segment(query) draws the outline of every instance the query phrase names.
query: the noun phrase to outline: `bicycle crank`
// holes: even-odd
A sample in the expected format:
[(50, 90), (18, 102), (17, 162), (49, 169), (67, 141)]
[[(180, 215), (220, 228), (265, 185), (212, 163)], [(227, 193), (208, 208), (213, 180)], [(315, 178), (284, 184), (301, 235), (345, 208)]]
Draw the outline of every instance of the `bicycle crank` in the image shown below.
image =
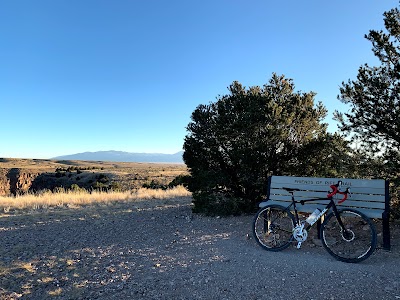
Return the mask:
[(302, 242), (306, 241), (307, 237), (308, 237), (308, 233), (304, 228), (304, 224), (302, 224), (296, 226), (293, 231), (293, 236), (296, 241), (298, 241), (297, 248), (298, 249), (300, 249)]

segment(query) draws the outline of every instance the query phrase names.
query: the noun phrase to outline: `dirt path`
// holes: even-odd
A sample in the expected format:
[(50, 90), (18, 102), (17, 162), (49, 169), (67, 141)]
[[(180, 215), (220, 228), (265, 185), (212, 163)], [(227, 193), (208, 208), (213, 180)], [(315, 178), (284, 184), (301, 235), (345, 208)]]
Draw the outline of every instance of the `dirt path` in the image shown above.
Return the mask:
[(267, 252), (257, 245), (250, 235), (252, 216), (220, 218), (191, 215), (190, 199), (172, 199), (147, 201), (73, 210), (56, 210), (51, 212), (20, 215), (0, 216), (0, 299), (291, 299), (400, 299), (400, 238), (398, 227), (393, 228), (392, 251), (377, 250), (370, 258), (359, 264), (347, 264), (335, 260), (325, 251), (310, 241), (299, 251), (293, 247), (277, 253)]

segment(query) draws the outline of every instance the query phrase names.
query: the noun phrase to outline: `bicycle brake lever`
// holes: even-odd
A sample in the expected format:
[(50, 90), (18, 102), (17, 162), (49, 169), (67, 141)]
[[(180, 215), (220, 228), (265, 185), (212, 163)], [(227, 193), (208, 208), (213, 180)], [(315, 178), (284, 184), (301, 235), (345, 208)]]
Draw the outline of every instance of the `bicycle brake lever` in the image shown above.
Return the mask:
[(351, 188), (346, 188), (346, 191), (344, 192), (340, 192), (340, 191), (337, 193), (344, 195), (343, 199), (339, 200), (338, 203), (339, 204), (343, 203), (348, 197), (349, 196), (351, 196), (350, 189)]

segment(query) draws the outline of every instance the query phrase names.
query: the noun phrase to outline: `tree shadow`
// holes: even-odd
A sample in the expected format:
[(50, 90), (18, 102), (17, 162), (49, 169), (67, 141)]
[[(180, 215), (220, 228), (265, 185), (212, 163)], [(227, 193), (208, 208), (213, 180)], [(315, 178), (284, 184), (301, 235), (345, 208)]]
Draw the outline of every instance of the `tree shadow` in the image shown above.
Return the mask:
[(15, 295), (26, 296), (30, 299), (44, 299), (57, 297), (70, 299), (108, 297), (128, 287), (133, 296), (151, 295), (152, 291), (148, 287), (148, 281), (166, 278), (172, 282), (176, 279), (168, 276), (169, 271), (186, 276), (194, 266), (211, 263), (224, 260), (224, 255), (215, 242), (230, 238), (230, 233), (217, 231), (212, 227), (201, 225), (201, 217), (193, 217), (188, 201), (159, 202), (150, 200), (139, 203), (123, 204), (112, 207), (107, 206), (74, 210), (58, 210), (42, 213), (9, 216), (0, 219), (0, 236), (2, 243), (0, 250), (0, 298)]
[[(182, 299), (193, 289), (198, 293), (192, 297), (207, 299), (212, 295), (224, 295), (220, 298), (238, 299), (237, 292), (244, 288), (244, 284), (253, 284), (258, 280), (263, 288), (265, 279), (272, 280), (286, 278), (288, 286), (298, 281), (290, 266), (306, 266), (306, 275), (312, 274), (325, 284), (329, 284), (330, 277), (325, 278), (322, 263), (330, 270), (338, 271), (339, 280), (358, 272), (378, 273), (377, 269), (395, 270), (400, 253), (375, 254), (363, 264), (350, 265), (334, 260), (323, 248), (303, 248), (299, 251), (293, 247), (278, 253), (265, 251), (245, 234), (251, 234), (250, 227), (252, 216), (229, 217), (225, 218), (207, 217), (192, 214), (189, 198), (172, 199), (117, 203), (110, 205), (95, 205), (74, 209), (58, 209), (0, 216), (0, 299), (15, 299), (19, 297), (31, 299)], [(260, 289), (254, 291), (253, 299), (261, 299), (264, 292)], [(243, 278), (230, 278), (242, 274)], [(269, 279), (270, 271), (276, 273)], [(315, 284), (310, 280), (310, 288)]]

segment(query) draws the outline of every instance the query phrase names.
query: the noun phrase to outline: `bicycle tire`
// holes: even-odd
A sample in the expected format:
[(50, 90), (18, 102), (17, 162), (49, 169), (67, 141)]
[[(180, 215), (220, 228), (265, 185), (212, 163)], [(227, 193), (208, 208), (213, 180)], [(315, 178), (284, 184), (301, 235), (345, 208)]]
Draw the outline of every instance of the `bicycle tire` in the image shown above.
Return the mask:
[(377, 238), (375, 226), (371, 220), (364, 214), (356, 210), (347, 208), (338, 210), (341, 219), (347, 231), (344, 233), (341, 228), (334, 213), (332, 212), (328, 215), (321, 226), (321, 237), (322, 243), (327, 252), (335, 258), (340, 261), (351, 263), (357, 263), (366, 259), (375, 251), (377, 243)]
[(293, 214), (285, 207), (277, 205), (267, 205), (259, 210), (255, 216), (253, 222), (253, 227), (252, 229), (254, 238), (261, 247), (269, 251), (280, 251), (287, 248), (293, 240), (293, 232), (295, 221)]

